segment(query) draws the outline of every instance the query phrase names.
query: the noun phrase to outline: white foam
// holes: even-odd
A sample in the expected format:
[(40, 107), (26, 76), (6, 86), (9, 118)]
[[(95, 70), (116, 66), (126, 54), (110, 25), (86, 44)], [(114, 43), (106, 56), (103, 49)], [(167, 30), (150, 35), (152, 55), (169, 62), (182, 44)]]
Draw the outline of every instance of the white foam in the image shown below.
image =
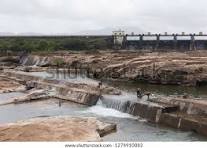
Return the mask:
[(108, 117), (124, 118), (130, 118), (137, 119), (137, 118), (133, 116), (126, 113), (123, 113), (114, 109), (107, 108), (103, 106), (99, 105), (97, 105), (92, 107), (91, 107), (84, 111), (84, 113), (90, 113), (95, 114), (99, 116)]
[(98, 101), (96, 106), (93, 106), (82, 112), (87, 113), (91, 113), (99, 116), (108, 117), (124, 118), (130, 118), (137, 119), (137, 118), (129, 114), (120, 112), (120, 111), (113, 109), (104, 107), (104, 105), (103, 105), (101, 100)]

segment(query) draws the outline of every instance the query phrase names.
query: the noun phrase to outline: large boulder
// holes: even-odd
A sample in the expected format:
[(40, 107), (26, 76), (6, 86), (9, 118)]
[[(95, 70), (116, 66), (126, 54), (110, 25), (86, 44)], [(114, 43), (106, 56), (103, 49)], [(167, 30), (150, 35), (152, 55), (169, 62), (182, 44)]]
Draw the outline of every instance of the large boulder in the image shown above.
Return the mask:
[(116, 129), (116, 125), (114, 124), (104, 123), (99, 121), (95, 118), (91, 118), (61, 117), (52, 117), (48, 118), (39, 118), (22, 121), (16, 123), (12, 123), (3, 125), (0, 125), (0, 141), (19, 141), (17, 142), (26, 141), (72, 141), (91, 142), (100, 141), (102, 136), (103, 136), (110, 133), (115, 131)]

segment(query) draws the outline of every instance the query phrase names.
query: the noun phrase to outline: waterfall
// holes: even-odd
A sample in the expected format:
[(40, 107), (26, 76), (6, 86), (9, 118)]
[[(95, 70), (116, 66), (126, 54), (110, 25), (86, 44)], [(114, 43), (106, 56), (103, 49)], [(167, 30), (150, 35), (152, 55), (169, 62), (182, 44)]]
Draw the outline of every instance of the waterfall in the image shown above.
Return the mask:
[(43, 66), (48, 64), (49, 62), (49, 58), (48, 57), (34, 56), (25, 56), (20, 59), (20, 64), (26, 66)]
[(103, 99), (99, 99), (99, 100), (95, 106), (90, 107), (85, 111), (82, 112), (87, 113), (91, 113), (101, 116), (109, 117), (124, 118), (128, 118), (137, 119), (137, 117), (135, 117), (127, 113), (124, 113), (113, 108), (107, 108), (103, 102)]
[(141, 100), (137, 101), (133, 100), (125, 99), (117, 97), (109, 96), (108, 96), (101, 98), (102, 104), (102, 105), (107, 108), (111, 108), (131, 115), (136, 116), (147, 119), (149, 121), (153, 122), (157, 122), (159, 119), (163, 108), (157, 104), (151, 103), (145, 100)]
[(136, 102), (128, 99), (129, 100), (125, 99), (116, 99), (112, 97), (104, 97), (100, 100), (102, 100), (102, 104), (106, 107), (108, 108), (112, 108), (120, 111), (126, 113), (133, 115), (135, 110), (135, 106)]

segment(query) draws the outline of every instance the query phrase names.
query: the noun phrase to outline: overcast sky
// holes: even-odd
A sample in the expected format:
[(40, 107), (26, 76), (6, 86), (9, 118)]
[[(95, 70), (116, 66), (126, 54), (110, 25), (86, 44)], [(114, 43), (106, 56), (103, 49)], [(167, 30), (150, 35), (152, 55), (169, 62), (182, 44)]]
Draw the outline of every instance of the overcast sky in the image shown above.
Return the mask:
[(169, 32), (197, 32), (202, 31), (207, 33), (207, 0), (0, 0), (0, 32), (10, 32), (17, 33), (30, 32), (50, 34), (53, 33), (66, 33), (66, 34), (82, 32), (87, 32), (87, 30), (109, 30), (113, 28), (133, 28), (136, 33), (142, 31), (161, 33), (166, 31)]

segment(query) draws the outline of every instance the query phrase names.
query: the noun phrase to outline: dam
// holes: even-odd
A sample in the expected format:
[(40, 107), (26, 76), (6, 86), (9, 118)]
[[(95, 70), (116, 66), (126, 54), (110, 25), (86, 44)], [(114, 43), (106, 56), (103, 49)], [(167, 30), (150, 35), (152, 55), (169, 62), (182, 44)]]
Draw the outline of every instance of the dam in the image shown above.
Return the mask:
[(185, 34), (184, 32), (180, 34), (169, 34), (166, 32), (163, 34), (152, 34), (149, 32), (146, 34), (135, 34), (133, 33), (129, 34), (125, 34), (124, 31), (114, 31), (113, 33), (114, 43), (115, 47), (123, 49), (141, 49), (157, 51), (178, 50), (178, 51), (193, 50), (203, 50), (207, 48), (207, 34), (203, 34), (201, 31), (199, 34), (192, 33), (194, 34)]

